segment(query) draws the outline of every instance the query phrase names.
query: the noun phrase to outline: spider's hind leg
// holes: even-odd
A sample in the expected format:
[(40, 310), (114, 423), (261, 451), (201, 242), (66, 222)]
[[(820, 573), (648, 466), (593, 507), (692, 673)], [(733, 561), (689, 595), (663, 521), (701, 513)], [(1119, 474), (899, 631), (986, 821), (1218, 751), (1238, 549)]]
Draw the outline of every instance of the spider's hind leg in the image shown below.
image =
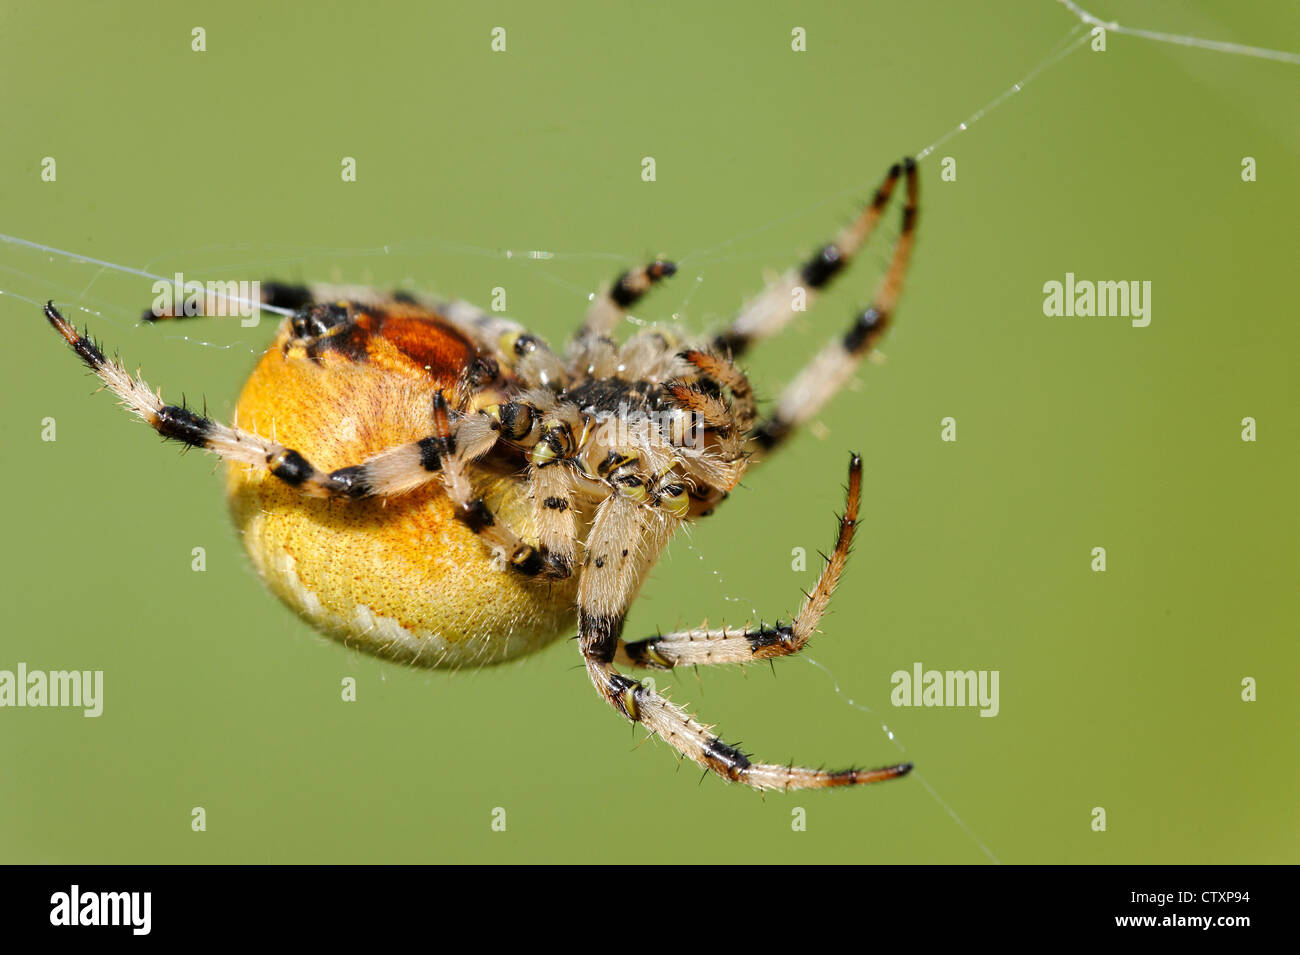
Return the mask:
[[(435, 453), (431, 455), (427, 439), (384, 451), (362, 464), (325, 472), (315, 467), (298, 451), (244, 430), (219, 423), (184, 406), (166, 404), (140, 375), (132, 376), (118, 359), (109, 359), (89, 337), (79, 333), (50, 302), (44, 308), (45, 317), (89, 369), (121, 400), (127, 409), (144, 420), (164, 438), (212, 452), (222, 459), (264, 469), (307, 496), (348, 499), (400, 493), (436, 478), (442, 462)], [(486, 438), (495, 440), (486, 424), (481, 430)]]
[(214, 453), (223, 459), (262, 469), (307, 496), (347, 501), (403, 493), (434, 480), (442, 480), (456, 509), (457, 518), (505, 556), (509, 568), (526, 576), (569, 577), (569, 564), (523, 542), (515, 532), (498, 520), (485, 503), (474, 495), (467, 473), (470, 462), (488, 452), (498, 438), (487, 415), (461, 415), (453, 431), (450, 411), (441, 391), (435, 395), (433, 414), (434, 433), (422, 439), (384, 450), (362, 463), (325, 472), (316, 467), (301, 452), (242, 429), (220, 423), (182, 406), (166, 404), (140, 376), (132, 376), (118, 360), (107, 358), (97, 344), (75, 330), (51, 303), (45, 306), (45, 316), (83, 362), (135, 413), (165, 438)]
[(43, 308), (46, 318), (88, 368), (121, 400), (127, 409), (145, 421), (164, 438), (213, 452), (224, 459), (266, 469), (289, 484), (315, 495), (350, 497), (351, 474), (326, 474), (314, 468), (296, 451), (247, 431), (221, 424), (182, 405), (167, 405), (138, 374), (133, 377), (118, 359), (109, 359), (89, 337), (78, 332), (50, 302)]

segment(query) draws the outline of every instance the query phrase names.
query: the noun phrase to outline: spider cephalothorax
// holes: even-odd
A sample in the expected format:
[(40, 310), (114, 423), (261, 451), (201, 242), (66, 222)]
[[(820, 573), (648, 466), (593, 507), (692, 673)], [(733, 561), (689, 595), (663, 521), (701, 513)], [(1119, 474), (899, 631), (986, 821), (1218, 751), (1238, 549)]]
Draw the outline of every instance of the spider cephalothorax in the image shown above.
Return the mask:
[[(903, 775), (911, 765), (834, 772), (753, 762), (648, 686), (618, 673), (615, 664), (655, 668), (768, 659), (800, 651), (814, 631), (847, 560), (860, 503), (861, 463), (852, 457), (846, 510), (821, 579), (788, 625), (676, 632), (629, 643), (621, 638), (627, 609), (678, 527), (713, 512), (747, 470), (778, 447), (843, 384), (888, 326), (909, 260), (917, 207), (917, 171), (911, 161), (892, 168), (870, 204), (838, 238), (772, 284), (723, 330), (696, 341), (650, 327), (619, 344), (612, 338), (630, 306), (675, 268), (661, 259), (625, 273), (597, 297), (567, 349), (558, 352), (514, 322), (462, 303), (424, 303), (407, 294), (265, 284), (264, 299), (290, 314), (242, 390), (232, 426), (168, 404), (47, 305), (46, 316), (88, 366), (135, 412), (164, 436), (224, 457), (232, 514), (255, 565), (276, 594), (319, 629), (367, 652), (425, 666), (483, 665), (528, 653), (575, 629), (590, 678), (608, 703), (711, 771), (758, 788), (786, 789), (860, 784)], [(793, 380), (768, 417), (760, 421), (750, 383), (734, 362), (752, 343), (776, 333), (847, 265), (869, 235), (902, 177), (908, 185), (900, 238), (875, 300)]]

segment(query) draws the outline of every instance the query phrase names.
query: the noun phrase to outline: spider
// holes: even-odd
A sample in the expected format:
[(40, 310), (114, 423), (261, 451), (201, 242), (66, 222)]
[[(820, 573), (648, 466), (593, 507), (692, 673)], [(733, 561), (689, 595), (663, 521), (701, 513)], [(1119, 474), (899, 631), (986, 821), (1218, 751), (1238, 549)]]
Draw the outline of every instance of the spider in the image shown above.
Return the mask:
[[(820, 578), (788, 625), (688, 630), (625, 642), (622, 636), (627, 609), (678, 527), (712, 513), (747, 472), (772, 454), (837, 391), (885, 333), (899, 297), (914, 241), (919, 185), (915, 162), (894, 164), (863, 211), (830, 243), (773, 282), (720, 331), (693, 341), (651, 326), (619, 345), (611, 337), (631, 306), (676, 268), (662, 259), (625, 272), (593, 300), (585, 319), (561, 354), (514, 322), (461, 302), (435, 304), (398, 292), (263, 284), (262, 301), (291, 311), (242, 390), (232, 426), (170, 404), (46, 304), (45, 316), (93, 373), (161, 436), (224, 458), (230, 510), (251, 559), (272, 591), (316, 628), (348, 644), (388, 659), (429, 667), (481, 666), (528, 654), (575, 630), (584, 665), (598, 693), (620, 716), (641, 725), (710, 772), (764, 791), (851, 786), (904, 776), (912, 764), (832, 771), (754, 761), (650, 686), (621, 673), (615, 665), (648, 669), (767, 660), (799, 652), (813, 635), (844, 569), (858, 520), (863, 472), (859, 455), (850, 457), (846, 508)], [(761, 421), (750, 382), (734, 362), (753, 344), (782, 330), (803, 298), (808, 303), (843, 270), (870, 236), (900, 181), (905, 181), (901, 231), (873, 303), (798, 374)]]

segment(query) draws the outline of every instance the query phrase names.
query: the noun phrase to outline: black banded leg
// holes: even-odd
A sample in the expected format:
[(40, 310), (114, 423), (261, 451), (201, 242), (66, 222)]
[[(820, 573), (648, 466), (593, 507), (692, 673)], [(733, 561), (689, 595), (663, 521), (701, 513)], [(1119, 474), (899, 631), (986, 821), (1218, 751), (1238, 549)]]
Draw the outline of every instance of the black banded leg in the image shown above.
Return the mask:
[(804, 309), (810, 308), (817, 297), (845, 269), (872, 234), (907, 164), (915, 165), (910, 159), (905, 163), (892, 166), (868, 205), (833, 241), (819, 249), (802, 267), (789, 270), (746, 305), (729, 326), (715, 334), (714, 345), (738, 358), (754, 343), (780, 332), (796, 314), (796, 296), (801, 297)]
[(918, 211), (919, 181), (915, 163), (910, 160), (904, 166), (907, 179), (907, 197), (901, 218), (901, 229), (888, 269), (877, 290), (873, 304), (855, 317), (848, 330), (838, 339), (832, 341), (799, 373), (783, 392), (772, 415), (753, 429), (749, 449), (755, 453), (754, 463), (778, 447), (819, 410), (850, 378), (862, 360), (874, 349), (889, 327), (900, 296), (913, 249)]
[(582, 357), (611, 334), (630, 309), (658, 282), (675, 274), (677, 265), (669, 261), (657, 259), (644, 266), (629, 270), (619, 275), (613, 283), (594, 298), (583, 321), (570, 343), (569, 354), (576, 364), (583, 365)]
[[(141, 377), (132, 377), (118, 360), (108, 359), (93, 341), (78, 333), (50, 303), (44, 308), (47, 319), (82, 360), (131, 411), (152, 426), (162, 437), (211, 452), (226, 460), (266, 469), (281, 481), (308, 496), (349, 500), (403, 493), (435, 480), (441, 480), (447, 445), (441, 433), (381, 452), (363, 463), (326, 472), (316, 467), (301, 452), (246, 431), (219, 423), (182, 406), (166, 405)], [(462, 450), (457, 460), (473, 459), (487, 452), (498, 435), (487, 415), (477, 414), (462, 418), (457, 428)]]
[[(439, 390), (434, 396), (433, 407), (434, 436), (426, 440), (430, 456), (435, 458), (456, 518), (501, 555), (509, 569), (524, 576), (560, 579), (571, 576), (571, 568), (568, 561), (550, 554), (543, 548), (525, 543), (513, 529), (498, 519), (482, 498), (475, 496), (467, 471), (472, 455), (467, 453), (460, 430), (453, 430), (450, 413), (443, 391)], [(496, 430), (488, 431), (495, 441)], [(481, 415), (483, 421), (491, 422), (486, 415)]]
[(837, 539), (816, 585), (790, 623), (754, 628), (728, 628), (679, 631), (629, 643), (620, 643), (615, 659), (622, 664), (658, 669), (670, 669), (678, 665), (696, 665), (742, 663), (791, 655), (802, 650), (816, 630), (844, 570), (856, 530), (861, 498), (862, 468), (860, 456), (853, 454), (850, 461), (845, 510), (838, 523)]
[[(304, 285), (294, 285), (271, 280), (259, 282), (260, 298), (257, 302), (246, 301), (238, 296), (238, 283), (232, 283), (223, 291), (205, 292), (198, 311), (191, 314), (182, 309), (178, 311), (174, 306), (170, 311), (160, 312), (152, 308), (144, 311), (140, 320), (149, 323), (160, 321), (193, 318), (238, 316), (245, 317), (239, 312), (232, 312), (228, 306), (235, 305), (242, 308), (255, 307), (258, 303), (285, 314), (296, 311), (309, 305), (315, 301), (309, 288)], [(211, 311), (206, 307), (210, 304), (219, 305), (218, 309)]]
[(580, 618), (580, 636), (589, 676), (603, 698), (629, 721), (640, 724), (698, 765), (728, 781), (740, 782), (757, 790), (799, 790), (861, 785), (902, 777), (912, 770), (911, 762), (872, 769), (825, 770), (753, 761), (749, 755), (715, 735), (709, 727), (644, 684), (619, 673), (605, 656), (616, 643), (623, 623), (621, 616), (614, 619), (595, 617)]
[[(625, 531), (627, 520), (645, 519), (643, 513), (618, 494), (602, 502), (602, 508), (611, 501), (624, 502), (597, 514), (589, 541), (579, 589), (579, 643), (590, 679), (606, 702), (629, 721), (639, 723), (699, 765), (729, 781), (737, 781), (761, 790), (788, 790), (859, 785), (900, 777), (912, 770), (910, 763), (869, 770), (830, 771), (753, 761), (748, 755), (714, 735), (710, 728), (645, 685), (620, 673), (614, 664), (624, 623), (627, 600), (638, 584), (646, 559), (635, 551), (660, 551), (668, 535), (656, 535), (646, 526), (638, 536)], [(842, 527), (837, 567), (808, 599), (815, 610), (801, 613), (812, 625), (824, 608), (847, 553), (853, 521)], [(856, 501), (860, 487), (860, 464), (855, 461), (850, 491), (852, 513), (856, 514)], [(629, 569), (628, 560), (637, 560), (637, 567)]]
[(612, 707), (630, 721), (638, 723), (674, 747), (679, 753), (726, 780), (739, 782), (759, 790), (793, 790), (861, 785), (901, 777), (911, 771), (912, 763), (904, 763), (870, 770), (852, 769), (832, 771), (753, 761), (750, 756), (713, 734), (710, 728), (645, 685), (618, 672), (604, 656), (616, 643), (623, 620), (619, 619), (587, 618), (582, 620), (580, 635), (588, 672), (596, 688)]
[(323, 473), (310, 464), (299, 452), (246, 431), (218, 423), (183, 406), (166, 405), (141, 377), (130, 375), (120, 361), (108, 359), (96, 344), (69, 324), (51, 302), (43, 308), (46, 318), (82, 360), (131, 411), (144, 420), (164, 438), (213, 452), (224, 459), (266, 469), (286, 483), (314, 496), (361, 497), (354, 467), (333, 474)]
[(434, 401), (434, 435), (381, 453), (363, 464), (324, 473), (297, 451), (251, 433), (213, 421), (182, 406), (166, 405), (140, 377), (132, 377), (118, 361), (108, 359), (94, 342), (77, 332), (49, 302), (44, 311), (48, 320), (80, 358), (132, 411), (152, 426), (161, 436), (215, 453), (224, 459), (265, 469), (286, 484), (310, 496), (352, 500), (408, 490), (434, 479), (442, 479), (456, 509), (456, 517), (503, 553), (511, 570), (529, 576), (568, 577), (570, 566), (525, 543), (507, 526), (499, 522), (482, 500), (474, 497), (465, 470), (468, 460), (487, 452), (498, 435), (487, 415), (472, 415), (465, 419), (453, 434), (449, 410), (440, 391)]
[(262, 299), (266, 303), (275, 307), (297, 311), (321, 300), (314, 297), (308, 285), (279, 282), (275, 280), (261, 282)]
[(533, 507), (540, 547), (559, 563), (571, 568), (576, 554), (578, 529), (575, 497), (571, 480), (565, 470), (566, 466), (562, 461), (543, 467), (531, 466), (529, 482), (533, 497)]
[[(287, 313), (303, 311), (316, 304), (346, 302), (392, 310), (408, 306), (436, 313), (464, 334), (485, 353), (514, 370), (526, 385), (559, 387), (567, 383), (567, 372), (563, 362), (542, 339), (528, 333), (523, 326), (501, 315), (489, 313), (465, 301), (439, 302), (399, 290), (384, 292), (365, 286), (324, 283), (296, 284), (267, 280), (260, 283), (262, 304)], [(143, 320), (147, 322), (188, 316), (171, 314), (159, 315), (150, 310), (144, 313)]]
[[(445, 482), (444, 467), (449, 453), (447, 439), (436, 433), (416, 441), (382, 451), (358, 465), (339, 468), (327, 473), (315, 468), (300, 452), (285, 448), (269, 468), (276, 477), (310, 496), (357, 500), (365, 498), (394, 496), (414, 490), (434, 481)], [(487, 415), (477, 413), (461, 417), (456, 431), (464, 460), (473, 460), (487, 453), (496, 442), (497, 432)]]
[(78, 333), (50, 302), (43, 308), (46, 318), (88, 368), (126, 405), (127, 409), (144, 420), (163, 437), (212, 452), (227, 460), (267, 469), (288, 483), (300, 486), (319, 473), (295, 451), (251, 433), (218, 423), (185, 407), (166, 404), (142, 378), (129, 374), (119, 360), (107, 358), (102, 351), (88, 336)]

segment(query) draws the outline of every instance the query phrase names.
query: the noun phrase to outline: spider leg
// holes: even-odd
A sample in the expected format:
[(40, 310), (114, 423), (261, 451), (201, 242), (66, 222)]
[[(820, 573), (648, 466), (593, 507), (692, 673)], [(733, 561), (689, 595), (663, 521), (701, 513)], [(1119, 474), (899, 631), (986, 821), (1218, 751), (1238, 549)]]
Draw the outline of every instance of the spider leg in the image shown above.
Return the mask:
[[(646, 569), (666, 543), (675, 522), (661, 512), (646, 508), (617, 493), (601, 503), (593, 523), (579, 585), (579, 643), (590, 678), (600, 695), (621, 715), (663, 739), (684, 756), (729, 781), (738, 781), (757, 789), (785, 790), (859, 785), (899, 777), (911, 771), (911, 763), (870, 770), (851, 769), (830, 771), (755, 761), (714, 734), (710, 728), (645, 685), (618, 672), (614, 663), (628, 603)], [(816, 591), (811, 599), (822, 608), (829, 597), (829, 585), (820, 597)]]
[(755, 397), (747, 376), (730, 360), (717, 352), (689, 349), (681, 353), (681, 357), (695, 367), (701, 374), (725, 387), (731, 392), (734, 402), (729, 414), (734, 418), (737, 429), (743, 432), (750, 428), (757, 416)]
[[(390, 313), (400, 314), (404, 308), (430, 311), (444, 319), (473, 342), (481, 351), (514, 370), (527, 387), (564, 385), (568, 379), (564, 363), (541, 338), (531, 334), (519, 323), (500, 315), (488, 313), (468, 302), (457, 300), (444, 302), (402, 291), (384, 292), (368, 287), (322, 283), (295, 285), (272, 280), (260, 282), (262, 304), (297, 311), (319, 303), (346, 302), (379, 307)], [(204, 315), (168, 314), (159, 315), (147, 310), (142, 319), (147, 322), (198, 317)]]
[[(443, 457), (437, 435), (384, 451), (363, 464), (325, 472), (316, 468), (298, 451), (239, 428), (224, 425), (182, 406), (166, 404), (141, 377), (131, 375), (118, 359), (108, 359), (94, 342), (80, 333), (49, 302), (44, 309), (47, 319), (94, 374), (135, 413), (165, 438), (214, 453), (226, 460), (262, 468), (308, 496), (351, 499), (400, 493), (440, 477)], [(472, 430), (481, 432), (474, 442), (474, 457), (487, 451), (496, 438), (486, 418)]]
[[(284, 282), (257, 282), (261, 292), (261, 304), (276, 308), (296, 311), (322, 299), (313, 298), (312, 291), (308, 286), (294, 285)], [(230, 317), (223, 313), (211, 314), (204, 310), (211, 304), (226, 300), (241, 305), (252, 305), (256, 303), (224, 295), (205, 295), (195, 304), (199, 311), (192, 312), (180, 311), (156, 312), (151, 308), (146, 308), (140, 318), (142, 322), (179, 321), (189, 318), (221, 318)]]
[(816, 585), (790, 623), (746, 629), (726, 628), (679, 631), (629, 643), (620, 642), (615, 661), (627, 665), (669, 670), (678, 665), (743, 663), (791, 655), (802, 650), (816, 630), (846, 565), (856, 529), (861, 497), (862, 469), (860, 456), (851, 456), (845, 511), (839, 520), (837, 539)]
[(50, 302), (43, 311), (50, 323), (95, 375), (122, 400), (127, 409), (144, 420), (163, 437), (212, 452), (227, 460), (265, 468), (288, 483), (320, 496), (346, 496), (346, 475), (335, 480), (311, 467), (297, 452), (252, 433), (221, 424), (181, 406), (166, 404), (139, 375), (132, 376), (119, 360), (107, 358), (92, 340), (76, 331)]
[(464, 416), (453, 434), (449, 410), (441, 391), (435, 395), (433, 413), (434, 433), (418, 441), (386, 450), (361, 464), (323, 473), (298, 451), (239, 428), (225, 425), (181, 406), (166, 404), (141, 377), (130, 375), (120, 361), (108, 359), (96, 344), (80, 333), (49, 302), (44, 315), (86, 365), (135, 413), (165, 438), (214, 453), (225, 460), (263, 469), (304, 495), (349, 500), (402, 493), (435, 479), (444, 483), (458, 519), (505, 555), (509, 568), (529, 576), (568, 577), (568, 565), (523, 542), (513, 530), (497, 520), (485, 503), (474, 495), (466, 471), (470, 461), (488, 452), (498, 437), (486, 415)]
[(892, 166), (870, 202), (853, 222), (832, 242), (819, 249), (802, 267), (789, 270), (773, 282), (743, 308), (730, 325), (715, 335), (714, 346), (730, 351), (733, 357), (740, 357), (751, 344), (779, 333), (796, 314), (796, 296), (802, 290), (804, 307), (810, 307), (820, 291), (826, 288), (837, 275), (844, 270), (871, 235), (906, 166), (910, 175), (915, 164), (909, 159), (905, 163)]
[(571, 567), (575, 556), (578, 536), (578, 518), (574, 485), (562, 461), (544, 467), (532, 466), (530, 484), (540, 549)]
[(544, 547), (534, 547), (524, 542), (515, 531), (496, 517), (481, 497), (476, 497), (468, 475), (470, 458), (458, 448), (457, 435), (452, 430), (449, 410), (443, 393), (440, 389), (434, 396), (434, 439), (440, 446), (444, 486), (455, 510), (456, 518), (476, 533), (489, 545), (503, 555), (511, 569), (528, 576), (540, 575), (557, 579), (570, 577), (571, 571), (571, 556), (549, 553)]
[(571, 366), (579, 368), (588, 364), (587, 354), (604, 342), (611, 348), (610, 335), (632, 306), (642, 298), (654, 284), (676, 273), (676, 265), (668, 261), (657, 259), (644, 266), (626, 271), (619, 275), (614, 282), (595, 296), (582, 324), (575, 333), (568, 348)]
[(773, 413), (752, 431), (749, 448), (754, 452), (751, 465), (783, 443), (800, 426), (820, 410), (851, 376), (863, 358), (873, 350), (888, 328), (900, 296), (914, 243), (919, 187), (915, 164), (910, 161), (905, 165), (907, 178), (907, 198), (903, 209), (901, 230), (887, 271), (878, 288), (872, 305), (857, 316), (841, 338), (833, 340), (816, 355), (784, 390)]

